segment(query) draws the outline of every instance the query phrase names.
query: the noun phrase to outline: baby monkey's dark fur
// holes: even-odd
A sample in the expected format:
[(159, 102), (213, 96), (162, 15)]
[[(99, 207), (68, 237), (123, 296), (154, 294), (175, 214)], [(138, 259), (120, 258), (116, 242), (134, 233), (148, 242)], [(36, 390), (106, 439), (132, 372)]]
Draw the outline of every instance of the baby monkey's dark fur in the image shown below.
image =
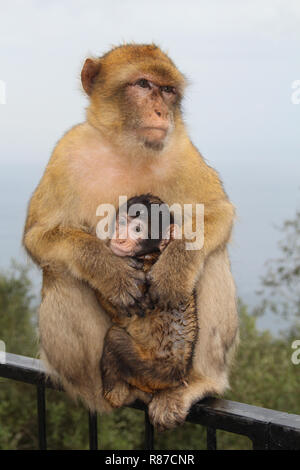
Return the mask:
[[(119, 407), (125, 402), (132, 386), (144, 392), (152, 394), (160, 390), (176, 387), (188, 383), (194, 346), (197, 335), (197, 322), (195, 293), (192, 294), (186, 305), (180, 305), (176, 308), (171, 309), (167, 306), (162, 308), (156, 305), (152, 305), (147, 293), (148, 286), (143, 284), (144, 298), (143, 307), (139, 306), (132, 308), (125, 313), (119, 311), (109, 302), (97, 293), (98, 300), (112, 319), (114, 324), (106, 334), (101, 362), (101, 371), (103, 383), (103, 394), (113, 407)], [(160, 255), (159, 247), (163, 237), (162, 220), (159, 218), (159, 239), (154, 240), (149, 238), (141, 242), (136, 256), (142, 263), (142, 268), (147, 274)], [(163, 203), (160, 199), (149, 194), (129, 199), (127, 206), (127, 212), (133, 204), (143, 204), (150, 210), (152, 204), (157, 204), (161, 207)], [(151, 213), (148, 209), (148, 231), (151, 227)], [(174, 217), (169, 213), (171, 225)], [(139, 212), (137, 218), (141, 217)]]

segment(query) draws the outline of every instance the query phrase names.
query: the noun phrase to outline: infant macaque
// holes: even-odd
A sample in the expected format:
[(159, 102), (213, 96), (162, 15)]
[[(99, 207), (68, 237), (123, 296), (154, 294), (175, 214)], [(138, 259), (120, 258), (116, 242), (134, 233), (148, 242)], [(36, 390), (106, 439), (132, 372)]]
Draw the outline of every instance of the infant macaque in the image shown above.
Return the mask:
[[(128, 310), (127, 315), (119, 311), (98, 293), (97, 297), (102, 306), (112, 318), (114, 325), (109, 329), (105, 338), (101, 364), (101, 369), (103, 385), (103, 394), (113, 407), (119, 407), (125, 402), (131, 387), (135, 387), (144, 392), (152, 394), (160, 390), (187, 384), (197, 330), (196, 300), (194, 293), (186, 304), (175, 309), (161, 308), (152, 305), (146, 301), (141, 313), (141, 305)], [(116, 255), (134, 257), (143, 262), (143, 268), (146, 274), (158, 258), (160, 254), (172, 241), (178, 228), (174, 223), (174, 219), (167, 207), (160, 199), (149, 194), (129, 199), (126, 212), (122, 206), (118, 211), (114, 236), (110, 243), (110, 247)], [(154, 205), (161, 211), (156, 211), (155, 221), (151, 209)], [(148, 287), (146, 283), (142, 288), (146, 300)], [(132, 207), (139, 208), (132, 214)], [(165, 218), (169, 221), (164, 226)]]

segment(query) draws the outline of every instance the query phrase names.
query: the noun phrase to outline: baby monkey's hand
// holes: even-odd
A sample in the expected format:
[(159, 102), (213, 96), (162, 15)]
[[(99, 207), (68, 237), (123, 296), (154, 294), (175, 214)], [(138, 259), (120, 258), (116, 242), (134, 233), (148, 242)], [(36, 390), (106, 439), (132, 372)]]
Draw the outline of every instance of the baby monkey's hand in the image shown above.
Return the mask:
[(150, 297), (148, 293), (146, 292), (141, 298), (137, 299), (134, 305), (127, 308), (126, 311), (127, 316), (130, 317), (134, 315), (136, 315), (142, 318), (155, 308), (155, 306)]
[(145, 282), (145, 274), (140, 268), (140, 264), (135, 260), (129, 257), (121, 258), (112, 254), (110, 268), (111, 266), (111, 274), (107, 288), (107, 292), (103, 289), (99, 289), (106, 298), (117, 308), (126, 309), (130, 306), (134, 306), (138, 299), (142, 297), (142, 289)]

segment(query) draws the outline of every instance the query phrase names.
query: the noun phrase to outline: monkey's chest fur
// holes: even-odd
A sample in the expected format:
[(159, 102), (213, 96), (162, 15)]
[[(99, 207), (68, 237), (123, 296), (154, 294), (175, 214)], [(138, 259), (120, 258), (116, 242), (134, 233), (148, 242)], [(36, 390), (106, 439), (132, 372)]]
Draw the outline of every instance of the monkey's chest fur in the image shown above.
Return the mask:
[[(98, 299), (115, 324), (109, 331), (105, 340), (102, 367), (110, 366), (116, 364), (116, 374), (120, 374), (123, 380), (139, 389), (149, 393), (187, 383), (189, 373), (192, 363), (192, 357), (198, 330), (195, 294), (192, 294), (186, 305), (175, 308), (162, 308), (158, 306), (151, 308), (144, 308), (142, 317), (133, 306), (129, 311), (129, 316), (119, 314), (114, 306), (97, 294)], [(144, 271), (148, 272), (158, 256), (153, 255), (144, 260)], [(146, 287), (144, 287), (146, 296)]]

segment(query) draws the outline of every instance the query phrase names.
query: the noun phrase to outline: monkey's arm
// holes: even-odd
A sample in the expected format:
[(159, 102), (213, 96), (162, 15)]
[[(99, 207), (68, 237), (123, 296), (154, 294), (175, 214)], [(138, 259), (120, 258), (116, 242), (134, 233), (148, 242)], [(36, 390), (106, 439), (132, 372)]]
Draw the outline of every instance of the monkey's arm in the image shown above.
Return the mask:
[(229, 240), (232, 228), (234, 215), (234, 208), (230, 202), (225, 198), (218, 201), (209, 202), (204, 205), (204, 242), (202, 248), (192, 249), (187, 249), (188, 240), (182, 239), (172, 241), (160, 257), (158, 261), (153, 267), (147, 277), (151, 284), (149, 291), (151, 297), (154, 302), (158, 302), (164, 304), (168, 303), (174, 306), (187, 301), (193, 290), (204, 266), (205, 261), (214, 251), (224, 248)]
[(144, 280), (144, 273), (140, 270), (135, 268), (133, 262), (130, 258), (126, 259), (115, 256), (102, 240), (80, 229), (61, 227), (50, 228), (41, 223), (34, 223), (33, 225), (29, 224), (25, 227), (24, 242), (25, 248), (37, 264), (43, 267), (48, 266), (54, 269), (61, 267), (68, 270), (77, 278), (86, 281), (94, 288), (100, 291), (104, 297), (108, 299), (115, 305), (124, 307), (133, 304), (135, 300), (142, 296), (139, 286)]
[(203, 254), (205, 258), (218, 249), (223, 248), (226, 246), (230, 238), (232, 230), (235, 213), (234, 206), (226, 199), (224, 200), (216, 201), (208, 203), (204, 206), (204, 239)]

